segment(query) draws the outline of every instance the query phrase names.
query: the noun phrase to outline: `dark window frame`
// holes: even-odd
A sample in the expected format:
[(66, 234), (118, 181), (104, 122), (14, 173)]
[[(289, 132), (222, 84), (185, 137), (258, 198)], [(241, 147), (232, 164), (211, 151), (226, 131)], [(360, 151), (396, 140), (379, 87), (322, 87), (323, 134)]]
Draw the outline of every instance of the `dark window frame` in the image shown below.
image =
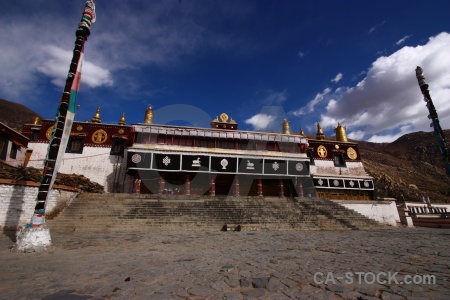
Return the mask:
[(333, 160), (335, 168), (336, 167), (347, 167), (346, 164), (345, 158), (343, 154), (341, 153), (335, 153), (334, 151), (333, 156)]
[(81, 154), (82, 154), (84, 148), (85, 140), (85, 136), (78, 136), (76, 137), (70, 137), (66, 149), (66, 153)]

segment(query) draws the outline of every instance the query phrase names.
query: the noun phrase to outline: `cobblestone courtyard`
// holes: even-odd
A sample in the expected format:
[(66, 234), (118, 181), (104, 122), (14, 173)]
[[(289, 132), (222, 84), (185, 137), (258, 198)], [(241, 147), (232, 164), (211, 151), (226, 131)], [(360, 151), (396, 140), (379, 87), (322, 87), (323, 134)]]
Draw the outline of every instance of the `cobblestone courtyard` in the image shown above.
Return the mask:
[(157, 231), (130, 234), (120, 233), (87, 234), (52, 234), (53, 246), (45, 253), (12, 253), (8, 250), (15, 244), (5, 234), (1, 235), (0, 274), (0, 299), (7, 299), (450, 299), (450, 230), (410, 228), (380, 231), (260, 232), (215, 232)]

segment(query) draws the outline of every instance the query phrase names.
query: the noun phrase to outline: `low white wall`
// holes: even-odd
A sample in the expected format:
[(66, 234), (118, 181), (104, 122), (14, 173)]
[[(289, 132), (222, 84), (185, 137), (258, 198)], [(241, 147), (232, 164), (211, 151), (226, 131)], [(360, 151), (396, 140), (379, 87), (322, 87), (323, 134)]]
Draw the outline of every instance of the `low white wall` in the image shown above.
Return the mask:
[[(58, 173), (73, 174), (83, 175), (93, 181), (105, 187), (105, 192), (129, 192), (132, 179), (126, 172), (126, 152), (124, 157), (110, 155), (110, 148), (102, 147), (96, 147), (84, 146), (82, 154), (65, 153)], [(33, 150), (28, 166), (38, 168), (43, 168), (43, 163), (47, 153), (48, 143), (37, 143), (29, 142), (29, 148)]]
[[(0, 227), (14, 229), (23, 226), (31, 221), (31, 218), (34, 212), (38, 190), (38, 186), (31, 186), (16, 184), (10, 184), (0, 183)], [(49, 200), (46, 204), (46, 213), (50, 214), (55, 210), (70, 203), (75, 198), (78, 193), (74, 191), (56, 189), (52, 189)]]
[(395, 201), (358, 201), (332, 200), (337, 203), (338, 203), (347, 208), (355, 211), (369, 218), (377, 221), (381, 223), (388, 224), (393, 226), (397, 226), (397, 224), (400, 220), (399, 214), (396, 205)]

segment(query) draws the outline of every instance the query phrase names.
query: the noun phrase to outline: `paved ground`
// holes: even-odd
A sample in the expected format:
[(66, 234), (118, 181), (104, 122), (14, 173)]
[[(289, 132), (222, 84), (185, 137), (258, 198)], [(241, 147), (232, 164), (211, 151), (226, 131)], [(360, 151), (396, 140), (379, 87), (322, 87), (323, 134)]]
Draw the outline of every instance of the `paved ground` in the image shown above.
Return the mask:
[(8, 250), (14, 244), (6, 235), (0, 235), (0, 299), (209, 299), (423, 299), (450, 299), (450, 230), (413, 228), (383, 231), (307, 232), (202, 232), (168, 231), (125, 234), (53, 235), (53, 246), (45, 253), (12, 253)]

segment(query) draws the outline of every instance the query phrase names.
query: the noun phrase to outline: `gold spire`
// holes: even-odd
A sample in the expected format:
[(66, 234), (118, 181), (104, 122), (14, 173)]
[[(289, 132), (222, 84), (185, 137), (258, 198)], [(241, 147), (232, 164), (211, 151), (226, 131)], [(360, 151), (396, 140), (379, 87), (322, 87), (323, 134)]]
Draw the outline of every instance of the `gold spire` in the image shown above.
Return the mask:
[(320, 140), (324, 140), (325, 137), (320, 125), (320, 123), (317, 123), (317, 130), (316, 139)]
[(300, 129), (300, 134), (301, 136), (305, 136), (305, 134), (301, 126)]
[(282, 124), (282, 133), (285, 134), (291, 134), (290, 130), (290, 126), (288, 121), (285, 118)]
[(34, 125), (38, 125), (39, 121), (39, 117), (36, 116), (34, 120)]
[(96, 112), (94, 116), (91, 120), (93, 123), (101, 123), (100, 114), (100, 107), (98, 107)]
[(336, 135), (336, 140), (339, 141), (343, 142), (347, 142), (346, 132), (346, 128), (345, 126), (341, 126), (341, 125), (338, 121), (338, 125), (335, 129)]
[(126, 125), (125, 116), (123, 112), (122, 115), (122, 116), (118, 123), (120, 125)]
[(153, 121), (154, 111), (153, 111), (151, 106), (149, 106), (146, 111), (145, 116), (144, 123), (147, 124), (153, 124)]

